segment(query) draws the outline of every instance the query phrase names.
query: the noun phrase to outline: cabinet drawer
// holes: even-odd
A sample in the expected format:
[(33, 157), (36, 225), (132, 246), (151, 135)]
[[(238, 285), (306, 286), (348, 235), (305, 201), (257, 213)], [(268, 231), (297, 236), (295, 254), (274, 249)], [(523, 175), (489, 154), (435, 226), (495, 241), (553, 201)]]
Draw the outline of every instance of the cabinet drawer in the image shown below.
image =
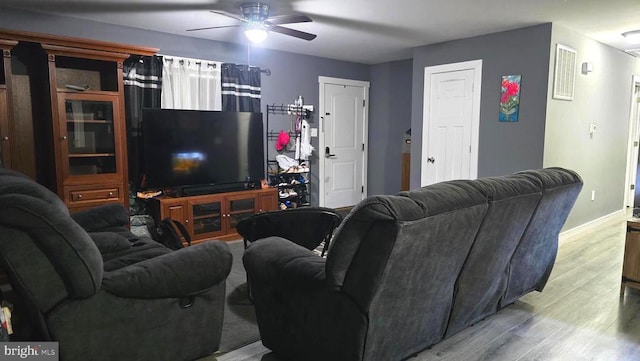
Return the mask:
[(70, 192), (71, 197), (71, 203), (77, 202), (92, 201), (100, 200), (119, 199), (119, 188), (106, 188), (104, 189), (75, 190)]

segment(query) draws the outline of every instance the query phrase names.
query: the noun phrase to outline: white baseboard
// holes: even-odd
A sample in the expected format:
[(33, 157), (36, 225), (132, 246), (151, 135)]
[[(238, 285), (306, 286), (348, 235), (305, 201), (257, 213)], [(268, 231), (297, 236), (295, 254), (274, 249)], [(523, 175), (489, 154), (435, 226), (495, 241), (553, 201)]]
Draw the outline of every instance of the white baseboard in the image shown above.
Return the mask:
[(625, 209), (620, 210), (583, 224), (568, 230), (561, 232), (559, 236), (559, 244), (573, 241), (579, 239), (586, 233), (591, 232), (610, 223), (621, 222), (621, 226), (629, 216)]

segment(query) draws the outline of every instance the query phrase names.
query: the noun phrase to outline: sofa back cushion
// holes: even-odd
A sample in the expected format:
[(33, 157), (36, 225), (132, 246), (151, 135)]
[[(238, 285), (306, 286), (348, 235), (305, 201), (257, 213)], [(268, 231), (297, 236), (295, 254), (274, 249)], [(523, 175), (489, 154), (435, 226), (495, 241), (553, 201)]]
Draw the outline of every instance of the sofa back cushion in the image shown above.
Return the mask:
[(367, 345), (365, 359), (376, 354), (375, 359), (401, 359), (413, 350), (418, 351), (443, 337), (452, 303), (455, 281), (463, 265), (487, 209), (486, 197), (467, 181), (452, 181), (433, 185), (394, 196), (373, 196), (362, 202), (352, 210), (336, 233), (327, 260), (327, 280), (342, 292), (348, 294), (368, 316)]
[[(5, 261), (11, 269), (32, 272), (39, 272), (23, 265), (50, 264), (51, 272), (43, 278), (24, 285), (27, 289), (35, 291), (50, 282), (55, 285), (58, 280), (64, 285), (69, 296), (76, 298), (84, 298), (93, 295), (99, 290), (102, 279), (103, 270), (102, 259), (97, 248), (86, 232), (70, 218), (66, 207), (60, 209), (60, 203), (53, 200), (55, 195), (42, 186), (31, 180), (14, 177), (0, 177), (0, 225), (5, 229), (11, 229), (28, 237), (20, 237), (21, 244), (16, 244), (16, 240), (1, 236), (0, 242), (4, 244), (2, 250)], [(25, 281), (31, 278), (18, 275), (13, 280)]]
[(473, 186), (486, 195), (489, 201), (488, 211), (457, 281), (453, 306), (446, 335), (451, 335), (496, 312), (508, 281), (510, 262), (526, 228), (531, 220), (542, 194), (541, 182), (522, 175), (510, 175), (508, 176), (482, 178), (472, 182)]
[(573, 171), (560, 168), (548, 168), (540, 170), (531, 170), (518, 173), (542, 184), (542, 197), (536, 210), (510, 262), (508, 285), (500, 305), (501, 308), (514, 302), (523, 295), (533, 290), (541, 291), (549, 277), (557, 254), (558, 244), (558, 236), (572, 208), (583, 185), (581, 177)]

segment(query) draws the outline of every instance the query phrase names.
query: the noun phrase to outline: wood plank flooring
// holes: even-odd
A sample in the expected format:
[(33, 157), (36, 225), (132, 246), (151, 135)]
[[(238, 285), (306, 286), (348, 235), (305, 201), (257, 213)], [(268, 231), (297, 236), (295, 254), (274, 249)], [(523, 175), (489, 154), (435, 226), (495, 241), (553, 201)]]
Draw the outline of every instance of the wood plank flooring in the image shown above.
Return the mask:
[[(567, 360), (624, 361), (640, 360), (640, 291), (628, 288), (623, 299), (619, 297), (625, 233), (625, 220), (620, 220), (606, 225), (595, 231), (561, 243), (554, 269), (544, 291), (531, 293), (494, 315), (422, 352), (409, 360), (416, 361), (479, 361), (483, 360), (500, 361)], [(282, 361), (258, 342), (226, 354), (209, 356), (201, 361)]]

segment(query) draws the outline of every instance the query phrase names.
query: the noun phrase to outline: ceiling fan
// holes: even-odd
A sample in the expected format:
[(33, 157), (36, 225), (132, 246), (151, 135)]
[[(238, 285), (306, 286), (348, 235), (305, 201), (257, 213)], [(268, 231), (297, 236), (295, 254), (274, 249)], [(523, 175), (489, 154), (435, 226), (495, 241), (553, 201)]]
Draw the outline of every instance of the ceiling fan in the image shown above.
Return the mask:
[(213, 10), (211, 12), (217, 14), (226, 16), (243, 22), (237, 25), (217, 26), (189, 29), (186, 31), (196, 31), (220, 28), (235, 27), (243, 26), (245, 34), (250, 41), (259, 42), (265, 39), (268, 32), (273, 32), (282, 34), (309, 41), (315, 39), (317, 35), (281, 26), (279, 25), (308, 22), (312, 22), (312, 19), (305, 15), (299, 14), (270, 16), (270, 5), (258, 2), (251, 2), (240, 5), (241, 15), (236, 15), (225, 11)]

